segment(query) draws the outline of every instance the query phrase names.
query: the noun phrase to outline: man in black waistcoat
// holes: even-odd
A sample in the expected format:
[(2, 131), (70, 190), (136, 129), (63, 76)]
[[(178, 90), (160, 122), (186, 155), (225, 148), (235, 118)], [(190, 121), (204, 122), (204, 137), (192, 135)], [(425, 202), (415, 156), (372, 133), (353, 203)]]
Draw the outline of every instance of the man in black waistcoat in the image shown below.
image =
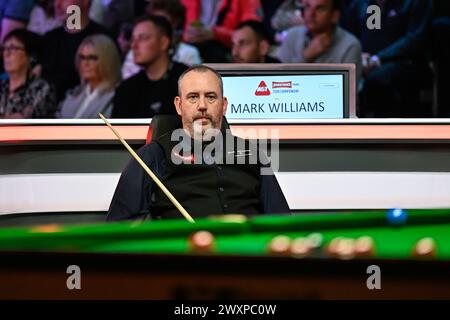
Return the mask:
[[(202, 65), (189, 68), (179, 78), (179, 94), (174, 101), (177, 112), (181, 117), (182, 127), (159, 137), (139, 150), (138, 154), (193, 218), (224, 214), (236, 214), (255, 215), (265, 213), (289, 213), (288, 205), (264, 153), (260, 151), (258, 145), (232, 135), (222, 124), (227, 107), (227, 100), (223, 95), (223, 85), (221, 77), (214, 69)], [(183, 218), (177, 209), (134, 159), (128, 163), (121, 176), (109, 209), (107, 220), (111, 221), (129, 219), (160, 219)]]

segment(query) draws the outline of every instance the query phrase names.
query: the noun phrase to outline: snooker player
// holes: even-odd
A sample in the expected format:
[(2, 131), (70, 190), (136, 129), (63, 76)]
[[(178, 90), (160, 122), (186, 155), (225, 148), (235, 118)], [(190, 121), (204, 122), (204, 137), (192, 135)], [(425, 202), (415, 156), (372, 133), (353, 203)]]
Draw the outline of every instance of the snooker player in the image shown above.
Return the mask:
[[(180, 77), (178, 83), (178, 95), (174, 101), (177, 113), (181, 116), (182, 128), (161, 135), (140, 149), (137, 153), (147, 165), (181, 204), (194, 218), (212, 215), (233, 214), (255, 215), (266, 213), (290, 213), (287, 202), (264, 154), (260, 152), (257, 145), (233, 135), (222, 125), (227, 108), (227, 100), (223, 93), (223, 84), (221, 76), (212, 68), (202, 65), (196, 65), (185, 71)], [(133, 158), (122, 173), (113, 197), (107, 216), (108, 221), (131, 219), (148, 219), (155, 220), (183, 217), (157, 185)], [(252, 156), (257, 155), (255, 162)]]

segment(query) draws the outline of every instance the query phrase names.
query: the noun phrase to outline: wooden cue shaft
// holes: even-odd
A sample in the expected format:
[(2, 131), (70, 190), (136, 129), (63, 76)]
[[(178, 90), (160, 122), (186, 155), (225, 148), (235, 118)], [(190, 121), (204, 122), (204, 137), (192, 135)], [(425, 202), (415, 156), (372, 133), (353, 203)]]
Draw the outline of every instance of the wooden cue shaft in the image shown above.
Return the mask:
[(194, 223), (195, 221), (183, 207), (158, 178), (144, 162), (128, 144), (120, 135), (111, 125), (105, 117), (100, 113), (98, 114), (104, 122), (108, 126), (127, 149), (136, 160), (149, 175), (158, 186), (176, 207), (180, 212), (189, 222)]

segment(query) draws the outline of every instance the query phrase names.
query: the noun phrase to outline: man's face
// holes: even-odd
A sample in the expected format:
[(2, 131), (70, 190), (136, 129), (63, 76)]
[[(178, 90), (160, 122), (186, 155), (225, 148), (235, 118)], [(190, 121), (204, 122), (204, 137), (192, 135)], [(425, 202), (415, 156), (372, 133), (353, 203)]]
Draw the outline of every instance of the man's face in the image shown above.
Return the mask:
[(340, 16), (340, 12), (337, 10), (333, 10), (333, 0), (303, 0), (304, 8), (304, 12), (305, 24), (309, 31), (315, 34), (323, 33), (330, 29), (334, 25), (338, 23)]
[(160, 58), (163, 55), (167, 54), (167, 50), (169, 45), (169, 38), (163, 35), (153, 23), (149, 21), (145, 21), (136, 25), (133, 30), (132, 35), (131, 47), (134, 55), (134, 62), (139, 65), (144, 66), (150, 65)]
[(234, 63), (262, 63), (266, 54), (268, 53), (269, 46), (267, 42), (263, 40), (261, 41), (250, 27), (244, 27), (234, 32), (232, 38), (232, 55)]
[(180, 96), (176, 97), (174, 102), (176, 107), (177, 113), (181, 116), (184, 129), (189, 132), (190, 136), (194, 138), (201, 137), (209, 129), (216, 129), (220, 130), (223, 116), (225, 115), (227, 107), (227, 99), (222, 96), (219, 80), (215, 74), (209, 70), (205, 72), (191, 71), (184, 76), (180, 84)]

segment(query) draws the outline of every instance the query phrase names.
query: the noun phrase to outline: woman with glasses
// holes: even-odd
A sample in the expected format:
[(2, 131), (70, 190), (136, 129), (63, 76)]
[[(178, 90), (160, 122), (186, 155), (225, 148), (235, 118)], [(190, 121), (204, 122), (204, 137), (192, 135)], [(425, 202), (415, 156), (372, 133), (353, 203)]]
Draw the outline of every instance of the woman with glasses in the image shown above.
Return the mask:
[(75, 60), (76, 67), (82, 84), (69, 91), (65, 99), (62, 103), (58, 117), (63, 118), (98, 118), (98, 113), (102, 113), (107, 117), (111, 116), (112, 105), (115, 89), (121, 79), (121, 66), (118, 49), (111, 39), (105, 35), (97, 34), (86, 38), (80, 45), (77, 52)]
[(2, 50), (4, 69), (6, 73), (6, 77), (0, 81), (0, 119), (48, 118), (54, 117), (56, 106), (56, 100), (54, 88), (49, 83), (42, 79), (35, 77), (32, 72), (33, 68), (37, 65), (37, 60), (39, 45), (39, 39), (37, 35), (24, 29), (18, 29), (9, 33), (5, 38), (2, 45)]

